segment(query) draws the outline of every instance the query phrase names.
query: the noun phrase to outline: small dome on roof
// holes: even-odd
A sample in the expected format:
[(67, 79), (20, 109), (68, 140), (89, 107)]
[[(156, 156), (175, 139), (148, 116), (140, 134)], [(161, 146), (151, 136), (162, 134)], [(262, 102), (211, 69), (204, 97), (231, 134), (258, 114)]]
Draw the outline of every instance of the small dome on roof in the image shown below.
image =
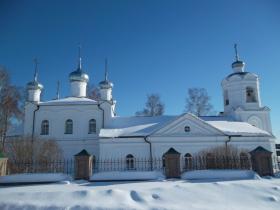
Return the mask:
[(103, 89), (108, 89), (113, 87), (113, 83), (108, 80), (103, 80), (105, 81), (101, 81), (99, 84), (100, 88)]
[(30, 90), (34, 89), (34, 90), (38, 89), (42, 90), (43, 89), (43, 85), (36, 81), (30, 81), (32, 82), (28, 82), (27, 85), (27, 89)]
[(244, 68), (245, 64), (245, 62), (238, 60), (232, 63), (232, 68), (237, 68), (235, 67), (240, 68)]
[(72, 72), (69, 74), (69, 78), (71, 82), (73, 81), (77, 81), (88, 82), (89, 78), (89, 77), (86, 73), (81, 70), (83, 69), (78, 68), (77, 70)]

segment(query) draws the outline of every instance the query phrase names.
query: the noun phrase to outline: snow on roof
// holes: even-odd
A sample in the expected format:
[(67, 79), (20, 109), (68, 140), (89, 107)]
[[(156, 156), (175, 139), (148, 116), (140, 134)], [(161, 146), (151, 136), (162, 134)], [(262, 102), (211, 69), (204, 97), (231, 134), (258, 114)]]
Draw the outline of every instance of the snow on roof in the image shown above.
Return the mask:
[(132, 117), (114, 117), (110, 123), (107, 127), (108, 128), (102, 129), (100, 131), (100, 137), (114, 137), (139, 136), (144, 136), (148, 135), (167, 124), (169, 122), (175, 119), (178, 116), (156, 116), (152, 117), (144, 116), (134, 116)]
[(53, 105), (76, 104), (97, 104), (97, 101), (87, 98), (83, 97), (79, 98), (81, 97), (67, 97), (65, 98), (52, 100), (44, 102), (40, 102), (40, 105)]
[(250, 124), (245, 122), (227, 121), (206, 121), (206, 123), (207, 123), (221, 131), (227, 135), (232, 135), (251, 136), (272, 136), (271, 134), (266, 131), (263, 130), (251, 125)]
[(205, 121), (232, 121), (234, 120), (230, 117), (226, 116), (199, 116), (199, 118)]

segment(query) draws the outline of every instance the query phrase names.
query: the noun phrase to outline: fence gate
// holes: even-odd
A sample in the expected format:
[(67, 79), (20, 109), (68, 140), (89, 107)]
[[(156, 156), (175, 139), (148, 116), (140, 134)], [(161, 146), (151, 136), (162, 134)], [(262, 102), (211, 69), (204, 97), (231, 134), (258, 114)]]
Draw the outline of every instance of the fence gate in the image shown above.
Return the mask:
[(260, 176), (272, 176), (274, 175), (273, 171), (272, 160), (272, 152), (269, 151), (260, 146), (250, 152), (252, 161), (252, 166), (253, 170), (257, 172)]
[(179, 178), (180, 176), (180, 153), (175, 150), (176, 149), (171, 148), (164, 154), (165, 162), (165, 173), (167, 178)]

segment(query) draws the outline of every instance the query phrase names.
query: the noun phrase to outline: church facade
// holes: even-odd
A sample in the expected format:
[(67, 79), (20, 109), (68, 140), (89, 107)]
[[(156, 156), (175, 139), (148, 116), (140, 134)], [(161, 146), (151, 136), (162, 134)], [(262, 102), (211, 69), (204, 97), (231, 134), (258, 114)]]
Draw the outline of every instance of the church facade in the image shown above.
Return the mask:
[(91, 155), (101, 159), (108, 159), (132, 157), (137, 158), (147, 158), (162, 157), (169, 149), (173, 148), (183, 156), (187, 153), (193, 155), (200, 151), (218, 146), (231, 145), (249, 151), (261, 146), (275, 155), (275, 140), (272, 132), (269, 108), (261, 104), (259, 84), (259, 78), (256, 74), (244, 71), (245, 63), (241, 61), (236, 52), (236, 58), (232, 65), (233, 72), (223, 79), (222, 86), (224, 105), (224, 112), (216, 116), (195, 116), (189, 113), (185, 113), (177, 116), (163, 116), (149, 117), (141, 116), (121, 117), (116, 115), (115, 110), (116, 102), (112, 95), (113, 83), (109, 81), (106, 70), (104, 81), (99, 83), (100, 97), (98, 101), (87, 98), (86, 93), (87, 84), (89, 79), (88, 75), (83, 71), (80, 57), (77, 70), (70, 73), (69, 78), (72, 96), (48, 101), (41, 101), (40, 96), (43, 86), (38, 81), (37, 71), (33, 80), (27, 84), (28, 98), (25, 106), (24, 135), (37, 136), (41, 138), (54, 139), (58, 142), (62, 149), (66, 158), (71, 158), (85, 148)]

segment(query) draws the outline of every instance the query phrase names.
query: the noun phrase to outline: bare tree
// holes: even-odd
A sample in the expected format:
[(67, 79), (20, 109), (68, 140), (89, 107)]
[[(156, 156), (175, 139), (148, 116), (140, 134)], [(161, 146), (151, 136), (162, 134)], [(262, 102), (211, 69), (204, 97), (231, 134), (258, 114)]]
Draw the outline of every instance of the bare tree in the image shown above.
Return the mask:
[(207, 90), (203, 88), (189, 88), (188, 91), (188, 95), (186, 99), (186, 102), (185, 111), (188, 112), (192, 113), (198, 116), (205, 115), (209, 114), (213, 109), (213, 107), (210, 102), (210, 96), (208, 96)]
[[(49, 166), (54, 162), (61, 161), (63, 158), (63, 153), (60, 147), (56, 141), (52, 139), (45, 139), (35, 138), (33, 139), (29, 136), (24, 136), (7, 140), (5, 148), (5, 154), (9, 159), (9, 165), (11, 173), (16, 173), (34, 171), (39, 171), (43, 172), (44, 171), (49, 170)], [(21, 163), (27, 163), (25, 164), (19, 164)]]
[(87, 97), (96, 101), (99, 101), (101, 96), (100, 97), (100, 93), (99, 88), (94, 85), (89, 85), (87, 88)]
[(165, 105), (161, 102), (160, 97), (158, 94), (149, 94), (151, 95), (147, 95), (147, 98), (146, 107), (141, 111), (136, 112), (136, 115), (139, 116), (158, 116), (163, 115), (165, 107)]
[(22, 94), (18, 87), (11, 85), (10, 82), (8, 72), (2, 67), (0, 67), (0, 139), (2, 142), (2, 147), (4, 148), (5, 141), (7, 132), (9, 128), (13, 121), (17, 120), (21, 120), (23, 115), (22, 108), (22, 104), (21, 102), (22, 98)]

